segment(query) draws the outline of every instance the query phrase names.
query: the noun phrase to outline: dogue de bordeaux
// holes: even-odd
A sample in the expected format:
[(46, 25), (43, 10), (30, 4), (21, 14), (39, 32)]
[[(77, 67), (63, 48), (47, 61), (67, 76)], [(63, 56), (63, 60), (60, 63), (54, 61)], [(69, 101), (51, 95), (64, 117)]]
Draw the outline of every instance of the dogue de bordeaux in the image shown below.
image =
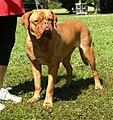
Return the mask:
[(100, 82), (98, 73), (96, 69), (96, 67), (94, 53), (92, 45), (92, 39), (91, 34), (88, 28), (84, 23), (79, 20), (67, 20), (63, 22), (57, 24), (57, 17), (52, 10), (46, 9), (39, 9), (37, 10), (33, 10), (26, 13), (21, 17), (20, 21), (23, 26), (28, 30), (28, 34), (26, 42), (26, 52), (32, 64), (32, 68), (34, 79), (34, 86), (35, 88), (34, 95), (29, 101), (31, 102), (38, 101), (40, 97), (41, 87), (41, 81), (42, 73), (41, 66), (43, 65), (47, 65), (48, 67), (48, 84), (47, 86), (45, 99), (43, 105), (44, 107), (48, 108), (52, 106), (53, 106), (52, 99), (53, 95), (54, 87), (60, 62), (62, 62), (62, 63), (66, 69), (67, 73), (67, 78), (65, 86), (70, 86), (72, 77), (72, 68), (70, 63), (71, 55), (73, 51), (76, 47), (78, 47), (80, 52), (81, 57), (85, 65), (86, 65), (90, 64), (95, 84), (95, 89), (100, 88), (98, 89), (102, 89), (102, 86)]

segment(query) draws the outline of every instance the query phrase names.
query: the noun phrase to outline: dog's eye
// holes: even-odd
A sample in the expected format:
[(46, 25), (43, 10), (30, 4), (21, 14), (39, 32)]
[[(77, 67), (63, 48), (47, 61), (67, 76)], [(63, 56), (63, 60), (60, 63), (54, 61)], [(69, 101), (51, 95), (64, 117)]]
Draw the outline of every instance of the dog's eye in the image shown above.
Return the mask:
[(47, 20), (53, 22), (55, 20), (51, 19), (49, 19)]
[(38, 22), (40, 20), (36, 20), (33, 22)]
[(35, 20), (34, 23), (36, 26), (38, 24), (39, 20)]

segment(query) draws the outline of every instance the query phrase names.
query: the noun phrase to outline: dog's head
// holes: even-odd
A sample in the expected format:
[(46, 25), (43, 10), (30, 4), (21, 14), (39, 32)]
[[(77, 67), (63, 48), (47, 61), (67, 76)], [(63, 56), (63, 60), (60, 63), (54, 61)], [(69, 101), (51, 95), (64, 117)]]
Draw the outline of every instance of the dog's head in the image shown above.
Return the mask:
[(25, 28), (29, 30), (30, 34), (34, 36), (38, 39), (42, 38), (44, 36), (48, 38), (51, 37), (51, 33), (56, 24), (57, 20), (57, 18), (55, 14), (54, 15), (53, 11), (46, 9), (40, 9), (36, 10), (33, 10), (24, 14), (21, 18), (20, 21), (22, 25), (24, 25)]

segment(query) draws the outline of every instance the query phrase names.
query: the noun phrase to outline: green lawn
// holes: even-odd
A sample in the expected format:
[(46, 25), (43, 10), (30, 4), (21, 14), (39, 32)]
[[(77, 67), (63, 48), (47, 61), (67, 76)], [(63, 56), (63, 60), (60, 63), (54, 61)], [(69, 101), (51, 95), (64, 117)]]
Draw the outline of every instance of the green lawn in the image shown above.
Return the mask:
[(27, 103), (28, 99), (33, 96), (33, 78), (29, 59), (27, 57), (25, 51), (25, 42), (27, 32), (22, 25), (21, 26), (18, 19), (18, 22), (16, 34), (16, 41), (11, 57), (9, 65), (6, 76), (5, 75), (4, 87), (12, 87), (11, 93), (15, 94), (23, 98), (23, 103), (16, 103), (1, 101), (1, 103), (5, 104), (6, 108), (0, 112), (0, 120), (113, 120), (113, 15), (86, 15), (88, 16), (82, 15), (74, 15), (76, 14), (70, 15), (65, 13), (61, 14), (62, 13), (57, 11), (58, 17), (58, 22), (60, 22), (69, 19), (77, 19), (81, 20), (88, 26), (92, 33), (93, 39), (93, 43), (94, 47), (97, 66), (102, 84), (103, 86), (103, 90), (94, 90), (94, 84), (89, 65), (87, 68), (82, 62), (77, 48), (72, 55), (71, 63), (73, 67), (73, 78), (72, 85), (69, 89), (61, 88), (65, 82), (66, 77), (66, 73), (64, 68), (61, 63), (59, 70), (57, 81), (55, 85), (55, 89), (54, 93), (53, 102), (54, 106), (49, 109), (43, 109), (42, 105), (44, 101), (47, 79), (47, 67), (43, 65), (43, 82), (42, 86), (43, 86), (42, 94), (41, 98), (39, 102), (32, 103)]

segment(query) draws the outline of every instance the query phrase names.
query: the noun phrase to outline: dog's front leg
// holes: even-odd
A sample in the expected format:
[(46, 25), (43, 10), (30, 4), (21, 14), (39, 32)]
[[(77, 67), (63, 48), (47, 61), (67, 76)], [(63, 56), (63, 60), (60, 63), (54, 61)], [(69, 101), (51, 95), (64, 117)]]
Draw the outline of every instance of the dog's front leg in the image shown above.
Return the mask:
[(53, 106), (52, 100), (54, 88), (54, 84), (56, 80), (57, 74), (58, 69), (59, 65), (54, 65), (56, 66), (49, 66), (48, 77), (48, 83), (46, 91), (46, 95), (45, 100), (43, 104), (44, 107), (48, 108)]
[(30, 100), (29, 98), (28, 102), (34, 102), (39, 100), (40, 99), (41, 85), (41, 80), (42, 74), (41, 65), (37, 63), (33, 65), (32, 63), (32, 70), (34, 78), (34, 86), (35, 88), (34, 95)]

